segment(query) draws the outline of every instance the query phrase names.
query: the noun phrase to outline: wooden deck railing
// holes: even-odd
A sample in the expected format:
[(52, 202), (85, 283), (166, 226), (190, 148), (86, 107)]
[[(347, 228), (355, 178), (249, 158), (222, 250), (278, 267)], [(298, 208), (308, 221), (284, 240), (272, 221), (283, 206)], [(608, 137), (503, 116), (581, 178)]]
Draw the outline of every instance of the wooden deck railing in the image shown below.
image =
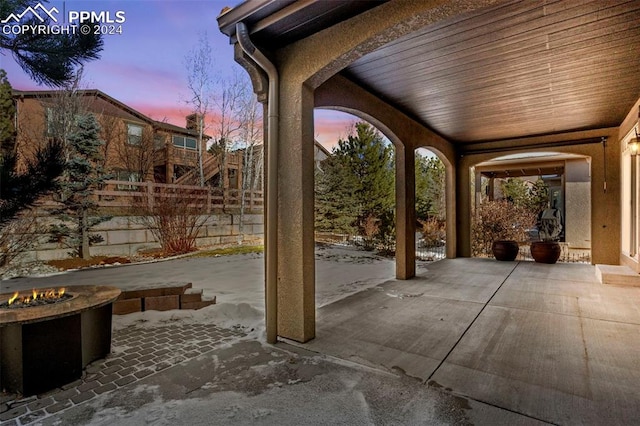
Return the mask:
[[(168, 197), (179, 197), (189, 201), (194, 206), (202, 206), (204, 213), (210, 213), (215, 210), (224, 209), (239, 209), (241, 204), (242, 189), (224, 189), (185, 185), (165, 184), (150, 182), (134, 182), (109, 180), (105, 182), (104, 188), (94, 192), (98, 199), (98, 206), (108, 208), (129, 208), (133, 207), (142, 200), (147, 203), (147, 208), (152, 208), (155, 203), (160, 203)], [(246, 190), (244, 200), (244, 206), (247, 211), (262, 211), (264, 203), (263, 196), (263, 191), (252, 191)]]

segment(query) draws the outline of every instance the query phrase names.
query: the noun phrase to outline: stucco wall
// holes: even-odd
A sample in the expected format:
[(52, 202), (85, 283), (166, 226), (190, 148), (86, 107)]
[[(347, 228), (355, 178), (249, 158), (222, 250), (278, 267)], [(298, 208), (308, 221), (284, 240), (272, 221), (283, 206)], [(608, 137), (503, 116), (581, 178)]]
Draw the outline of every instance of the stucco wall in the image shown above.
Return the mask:
[(565, 164), (565, 240), (571, 248), (591, 248), (591, 195), (590, 172), (589, 162), (585, 159), (567, 160)]

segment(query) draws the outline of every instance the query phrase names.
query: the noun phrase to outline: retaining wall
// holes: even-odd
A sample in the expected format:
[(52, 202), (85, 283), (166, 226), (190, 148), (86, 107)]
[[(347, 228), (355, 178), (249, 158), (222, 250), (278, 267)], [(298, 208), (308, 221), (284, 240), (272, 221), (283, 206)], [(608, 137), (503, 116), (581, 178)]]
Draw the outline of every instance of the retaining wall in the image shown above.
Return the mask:
[[(131, 216), (118, 216), (94, 226), (91, 233), (100, 235), (104, 241), (92, 245), (90, 251), (92, 256), (134, 256), (142, 251), (161, 247), (150, 230), (143, 225), (139, 217)], [(252, 241), (261, 242), (264, 235), (263, 214), (243, 214), (242, 234), (241, 234), (239, 214), (221, 214), (209, 215), (199, 233), (196, 243), (199, 248), (210, 247), (231, 244), (241, 241)], [(41, 242), (35, 250), (24, 253), (21, 257), (24, 261), (44, 261), (69, 258), (70, 249), (60, 244), (45, 242), (48, 237), (43, 237)]]

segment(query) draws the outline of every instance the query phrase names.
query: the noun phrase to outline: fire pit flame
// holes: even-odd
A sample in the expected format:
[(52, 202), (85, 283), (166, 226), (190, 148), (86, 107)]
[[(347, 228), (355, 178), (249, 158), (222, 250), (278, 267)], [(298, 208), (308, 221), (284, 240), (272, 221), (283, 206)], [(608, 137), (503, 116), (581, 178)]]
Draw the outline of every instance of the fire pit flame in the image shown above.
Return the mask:
[(65, 288), (61, 288), (57, 290), (51, 289), (36, 291), (34, 288), (30, 294), (22, 296), (17, 292), (15, 292), (12, 297), (7, 300), (6, 305), (8, 307), (26, 307), (33, 305), (39, 305), (43, 303), (54, 303), (64, 297), (65, 293)]

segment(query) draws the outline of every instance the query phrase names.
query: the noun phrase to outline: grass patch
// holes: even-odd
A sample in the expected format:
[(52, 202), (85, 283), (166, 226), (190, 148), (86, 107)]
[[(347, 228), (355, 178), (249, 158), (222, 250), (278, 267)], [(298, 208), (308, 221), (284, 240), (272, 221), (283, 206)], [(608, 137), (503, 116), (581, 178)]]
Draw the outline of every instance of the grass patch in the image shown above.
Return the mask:
[(264, 246), (260, 245), (255, 246), (234, 246), (209, 250), (198, 251), (189, 257), (212, 257), (232, 255), (240, 254), (263, 253), (264, 251)]

